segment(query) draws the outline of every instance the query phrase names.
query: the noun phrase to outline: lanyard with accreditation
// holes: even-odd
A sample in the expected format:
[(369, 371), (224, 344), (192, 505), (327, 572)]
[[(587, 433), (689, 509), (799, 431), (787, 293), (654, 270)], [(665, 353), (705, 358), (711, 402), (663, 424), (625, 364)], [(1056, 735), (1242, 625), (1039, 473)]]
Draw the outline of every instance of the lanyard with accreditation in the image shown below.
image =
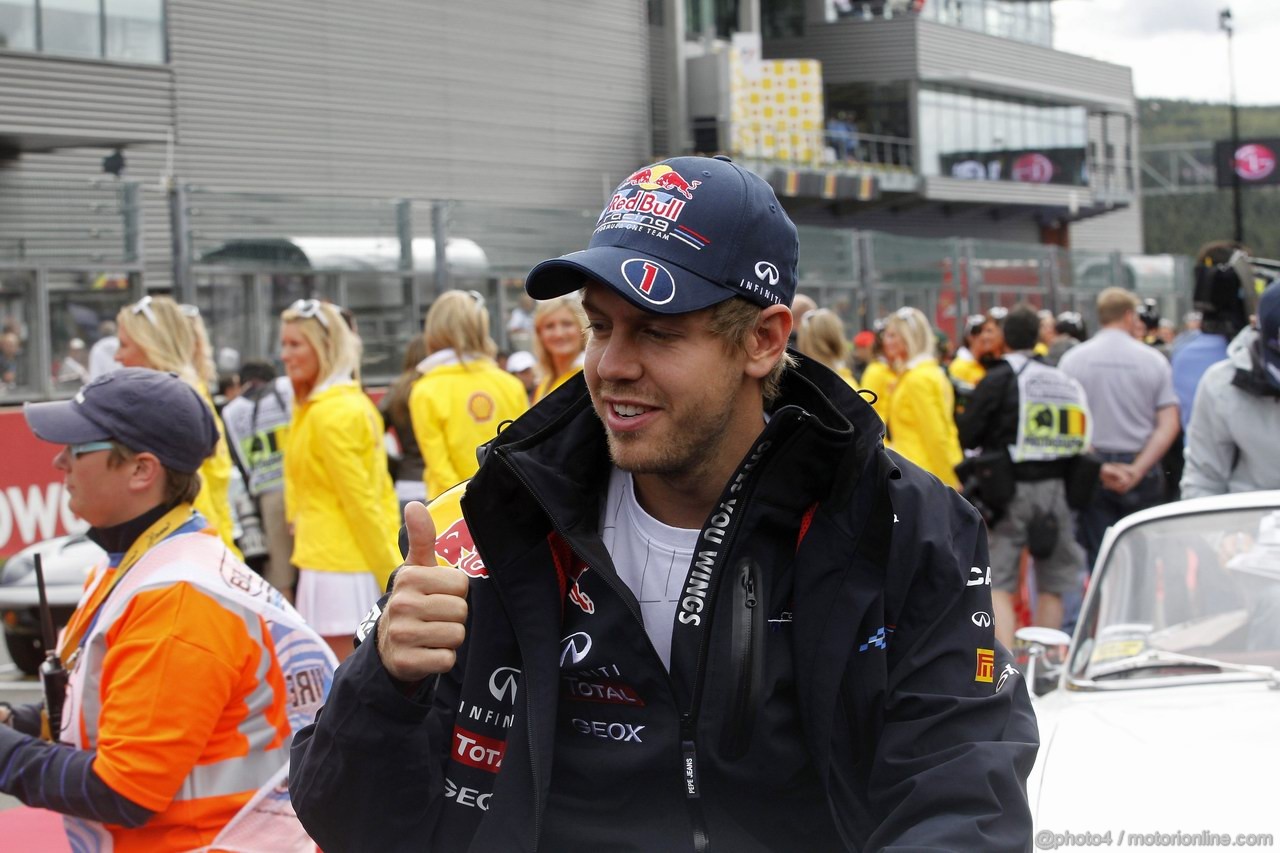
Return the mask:
[(105, 571), (99, 573), (85, 594), (84, 605), (76, 610), (66, 628), (63, 641), (58, 651), (68, 670), (74, 670), (78, 661), (85, 636), (90, 632), (106, 600), (132, 567), (157, 544), (193, 520), (193, 509), (190, 503), (180, 503), (166, 513), (139, 536), (126, 552), (115, 570), (109, 585), (103, 583), (109, 572)]

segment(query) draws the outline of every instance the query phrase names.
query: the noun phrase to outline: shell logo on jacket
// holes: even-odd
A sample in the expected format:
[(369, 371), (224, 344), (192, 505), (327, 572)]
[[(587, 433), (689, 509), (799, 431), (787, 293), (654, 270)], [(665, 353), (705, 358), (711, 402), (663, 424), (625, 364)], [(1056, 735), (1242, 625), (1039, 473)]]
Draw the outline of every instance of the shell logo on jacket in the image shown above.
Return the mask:
[(410, 395), (409, 406), (413, 430), (425, 463), (425, 482), (428, 498), (434, 498), (474, 475), (478, 467), (477, 448), (496, 437), (500, 423), (518, 418), (528, 407), (529, 396), (520, 380), (500, 368), (489, 359), (479, 359), (460, 363), (443, 364), (432, 368), (414, 384)]
[(467, 408), (473, 420), (477, 423), (485, 423), (492, 420), (496, 406), (495, 402), (489, 394), (482, 392), (476, 392), (468, 399)]

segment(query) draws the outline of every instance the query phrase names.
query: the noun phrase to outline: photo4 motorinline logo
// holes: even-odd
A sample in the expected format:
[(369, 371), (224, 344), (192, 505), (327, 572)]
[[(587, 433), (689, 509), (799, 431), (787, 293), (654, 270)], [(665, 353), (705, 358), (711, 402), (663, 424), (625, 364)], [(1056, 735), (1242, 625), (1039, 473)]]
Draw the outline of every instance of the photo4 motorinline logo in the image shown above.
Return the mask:
[(1084, 831), (1077, 832), (1042, 829), (1036, 832), (1034, 840), (1037, 850), (1052, 850), (1101, 847), (1154, 848), (1225, 848), (1230, 847), (1261, 848), (1274, 846), (1274, 836), (1270, 834), (1248, 833), (1225, 833), (1203, 830), (1196, 832), (1181, 831), (1167, 832), (1131, 832), (1127, 830), (1099, 832)]

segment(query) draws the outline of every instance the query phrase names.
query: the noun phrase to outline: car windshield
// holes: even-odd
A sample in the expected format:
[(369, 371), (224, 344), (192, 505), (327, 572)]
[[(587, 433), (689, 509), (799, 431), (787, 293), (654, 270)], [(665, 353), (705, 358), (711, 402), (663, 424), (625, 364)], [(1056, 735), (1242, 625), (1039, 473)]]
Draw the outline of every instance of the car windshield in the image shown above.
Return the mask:
[(1280, 667), (1280, 510), (1264, 508), (1182, 515), (1138, 525), (1120, 534), (1093, 580), (1096, 588), (1083, 618), (1082, 629), (1070, 663), (1071, 675), (1096, 681), (1249, 672), (1265, 677), (1270, 667)]

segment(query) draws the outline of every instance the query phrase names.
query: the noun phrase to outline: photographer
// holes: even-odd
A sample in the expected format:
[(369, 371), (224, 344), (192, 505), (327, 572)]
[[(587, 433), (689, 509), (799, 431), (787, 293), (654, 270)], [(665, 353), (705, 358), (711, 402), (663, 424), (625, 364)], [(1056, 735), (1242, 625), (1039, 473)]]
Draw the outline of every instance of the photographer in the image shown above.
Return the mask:
[(985, 452), (957, 470), (963, 476), (972, 471), (964, 490), (989, 512), (993, 608), (997, 640), (1011, 646), (1015, 627), (1013, 600), (1018, 591), (1020, 554), (1025, 546), (1035, 560), (1038, 594), (1034, 624), (1057, 628), (1062, 622), (1062, 595), (1074, 585), (1084, 557), (1074, 539), (1066, 483), (1072, 461), (1088, 447), (1090, 416), (1084, 392), (1080, 384), (1032, 353), (1038, 338), (1039, 317), (1031, 307), (1019, 304), (1005, 318), (1004, 336), (1012, 351), (990, 369), (957, 422), (962, 446), (967, 449), (982, 448)]

